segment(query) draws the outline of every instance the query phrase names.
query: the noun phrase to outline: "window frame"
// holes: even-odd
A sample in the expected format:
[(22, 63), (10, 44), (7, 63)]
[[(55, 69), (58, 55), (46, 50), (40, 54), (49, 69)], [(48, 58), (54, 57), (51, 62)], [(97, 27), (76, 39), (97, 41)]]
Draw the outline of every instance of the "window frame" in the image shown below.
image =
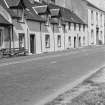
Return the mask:
[[(22, 49), (20, 48), (25, 48), (25, 33), (18, 33), (19, 39), (19, 48)], [(20, 36), (21, 38), (23, 40), (20, 40)]]
[(85, 36), (83, 36), (83, 45), (85, 45), (85, 40), (86, 40)]
[(95, 11), (91, 10), (91, 25), (94, 25), (94, 12)]
[(57, 38), (57, 46), (60, 47), (61, 47), (61, 35), (58, 35)]
[(51, 35), (47, 34), (45, 36), (45, 48), (50, 48), (50, 36)]
[(82, 26), (83, 25), (79, 24), (79, 31), (81, 31)]
[(71, 45), (71, 36), (69, 36), (68, 38), (69, 48)]
[(69, 24), (69, 30), (71, 30), (71, 23), (69, 21), (68, 26)]
[(76, 26), (77, 26), (75, 22), (74, 24), (74, 30), (76, 30)]
[(102, 27), (102, 12), (100, 15), (100, 21)]
[(91, 41), (93, 45), (94, 43), (94, 30), (91, 30)]

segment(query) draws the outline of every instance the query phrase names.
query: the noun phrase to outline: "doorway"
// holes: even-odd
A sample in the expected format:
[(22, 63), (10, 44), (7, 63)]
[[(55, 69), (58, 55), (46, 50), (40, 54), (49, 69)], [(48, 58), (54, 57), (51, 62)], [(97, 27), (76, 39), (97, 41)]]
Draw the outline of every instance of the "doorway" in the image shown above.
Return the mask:
[(96, 44), (99, 45), (99, 28), (96, 28)]
[(36, 50), (35, 45), (35, 36), (36, 35), (32, 34), (30, 36), (30, 53), (34, 54), (36, 52), (35, 48)]
[(74, 48), (76, 48), (76, 37), (74, 37)]
[(81, 37), (79, 37), (79, 47), (81, 47)]

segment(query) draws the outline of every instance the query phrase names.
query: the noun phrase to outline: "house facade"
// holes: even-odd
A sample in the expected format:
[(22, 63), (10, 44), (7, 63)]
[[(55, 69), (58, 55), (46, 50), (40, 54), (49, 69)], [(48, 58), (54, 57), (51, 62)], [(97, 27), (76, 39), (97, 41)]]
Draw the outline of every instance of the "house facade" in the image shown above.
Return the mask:
[[(10, 28), (8, 33), (4, 35), (7, 36), (5, 37), (9, 36), (7, 42), (6, 41), (7, 45), (0, 47), (2, 48), (23, 48), (28, 49), (29, 54), (38, 54), (46, 52), (52, 52), (66, 50), (71, 48), (75, 48), (87, 46), (88, 44), (88, 38), (87, 34), (88, 30), (87, 28), (87, 24), (79, 18), (76, 14), (65, 8), (54, 4), (47, 4), (34, 1), (24, 0), (15, 0), (11, 2), (7, 0), (5, 0), (5, 2), (1, 0), (0, 6), (6, 11), (6, 15), (8, 15), (8, 17), (7, 19), (3, 18), (9, 23)], [(2, 14), (4, 13), (0, 13), (4, 18), (6, 16)], [(10, 35), (8, 35), (9, 32), (10, 33)], [(3, 42), (5, 42), (4, 39)]]
[[(67, 8), (68, 8), (78, 15), (80, 18), (88, 24), (88, 44), (91, 45), (100, 45), (105, 44), (105, 25), (104, 27), (105, 19), (105, 11), (102, 10), (96, 6), (92, 4), (86, 0), (66, 0), (65, 4)], [(68, 5), (69, 4), (71, 5)]]
[(12, 45), (11, 40), (12, 42), (13, 32), (13, 28), (12, 21), (8, 12), (1, 6), (0, 7), (0, 49), (5, 48), (5, 47), (10, 48)]
[(95, 6), (89, 3), (87, 4), (88, 6), (88, 25), (89, 39), (90, 40), (89, 45), (93, 44), (94, 45), (100, 45), (105, 43), (104, 41), (105, 29), (104, 22), (105, 16), (105, 12), (96, 7), (93, 7)]

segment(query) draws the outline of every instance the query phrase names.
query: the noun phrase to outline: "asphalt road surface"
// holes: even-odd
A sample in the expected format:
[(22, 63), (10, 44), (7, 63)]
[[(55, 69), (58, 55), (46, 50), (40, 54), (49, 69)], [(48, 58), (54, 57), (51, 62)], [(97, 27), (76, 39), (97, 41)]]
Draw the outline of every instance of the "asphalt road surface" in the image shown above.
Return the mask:
[(22, 57), (16, 59), (4, 60), (2, 60), (0, 62), (0, 105), (37, 105), (35, 104), (51, 94), (55, 93), (57, 90), (66, 85), (73, 82), (89, 72), (98, 68), (105, 64), (105, 47), (99, 47), (97, 48), (89, 49), (85, 49), (77, 50), (69, 52), (61, 52), (53, 54), (49, 54), (42, 56), (37, 57), (33, 55), (34, 56)]

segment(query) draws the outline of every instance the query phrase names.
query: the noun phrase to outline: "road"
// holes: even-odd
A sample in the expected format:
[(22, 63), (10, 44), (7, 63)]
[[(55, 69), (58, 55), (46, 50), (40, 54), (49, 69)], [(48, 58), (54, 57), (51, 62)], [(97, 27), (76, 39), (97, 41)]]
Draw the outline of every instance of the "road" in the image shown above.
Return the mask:
[(70, 52), (61, 52), (53, 54), (47, 54), (43, 56), (36, 56), (32, 55), (32, 56), (16, 58), (5, 60), (1, 60), (0, 63), (0, 105), (37, 105), (34, 103), (36, 103), (49, 96), (49, 95), (54, 93), (62, 87), (75, 81), (85, 75), (91, 71), (96, 69), (100, 67), (105, 64), (105, 47), (97, 47), (99, 48), (87, 49), (83, 49), (77, 50)]

